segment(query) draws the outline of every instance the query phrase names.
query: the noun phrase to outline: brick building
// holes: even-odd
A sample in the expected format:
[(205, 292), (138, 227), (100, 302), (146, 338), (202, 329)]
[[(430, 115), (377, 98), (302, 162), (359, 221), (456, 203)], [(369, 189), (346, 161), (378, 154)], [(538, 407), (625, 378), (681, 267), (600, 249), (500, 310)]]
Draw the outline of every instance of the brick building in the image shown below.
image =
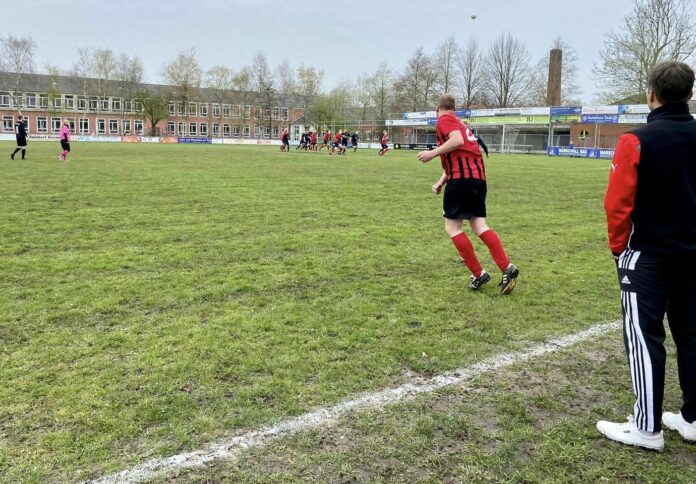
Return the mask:
[(155, 132), (158, 136), (211, 138), (267, 139), (277, 138), (280, 130), (303, 116), (303, 101), (296, 96), (278, 94), (272, 106), (261, 107), (255, 92), (223, 91), (201, 88), (185, 102), (177, 98), (175, 90), (168, 86), (148, 84), (138, 85), (122, 82), (48, 75), (0, 73), (0, 133), (13, 133), (14, 122), (20, 110), (27, 119), (31, 137), (52, 137), (58, 135), (62, 119), (68, 119), (74, 134), (88, 136), (131, 136), (150, 135), (151, 128), (140, 103), (135, 101), (136, 93), (147, 92), (159, 93), (169, 100), (168, 117), (157, 124)]

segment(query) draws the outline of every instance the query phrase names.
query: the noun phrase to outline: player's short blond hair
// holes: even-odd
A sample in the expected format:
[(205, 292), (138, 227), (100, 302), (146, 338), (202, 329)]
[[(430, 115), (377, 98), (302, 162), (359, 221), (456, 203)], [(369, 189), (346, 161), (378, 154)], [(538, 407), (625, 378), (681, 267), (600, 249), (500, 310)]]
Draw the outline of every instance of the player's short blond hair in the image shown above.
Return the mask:
[(440, 97), (438, 105), (439, 105), (440, 109), (450, 111), (454, 111), (456, 107), (456, 102), (455, 98), (452, 94), (446, 93)]

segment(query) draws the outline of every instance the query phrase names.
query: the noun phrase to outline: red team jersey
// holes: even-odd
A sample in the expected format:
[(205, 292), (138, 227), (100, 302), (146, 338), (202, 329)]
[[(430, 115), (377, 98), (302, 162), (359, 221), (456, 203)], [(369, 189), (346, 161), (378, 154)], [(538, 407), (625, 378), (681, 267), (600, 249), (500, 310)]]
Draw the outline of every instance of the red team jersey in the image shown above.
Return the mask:
[(340, 144), (342, 140), (342, 134), (340, 133), (336, 133), (335, 138), (334, 136), (334, 141), (338, 144)]
[(446, 113), (439, 117), (436, 128), (438, 143), (438, 147), (447, 142), (450, 133), (457, 130), (461, 132), (464, 143), (457, 149), (447, 154), (441, 156), (442, 167), (450, 180), (463, 178), (468, 179), (486, 180), (485, 167), (478, 143), (475, 137), (469, 128), (453, 113)]
[(384, 145), (388, 144), (389, 139), (388, 135), (383, 135), (381, 139), (381, 144)]
[(329, 133), (328, 131), (324, 133), (323, 138), (324, 142), (328, 142), (328, 141), (330, 138), (330, 131)]
[(315, 132), (313, 132), (311, 136), (311, 142), (314, 144), (316, 144), (317, 140), (317, 133)]

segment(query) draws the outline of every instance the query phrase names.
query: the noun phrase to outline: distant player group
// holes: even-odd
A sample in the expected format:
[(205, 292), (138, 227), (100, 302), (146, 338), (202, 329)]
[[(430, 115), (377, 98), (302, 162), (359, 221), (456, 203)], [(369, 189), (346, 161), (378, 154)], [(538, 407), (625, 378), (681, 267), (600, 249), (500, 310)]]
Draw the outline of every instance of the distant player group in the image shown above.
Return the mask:
[[(360, 136), (356, 133), (350, 134), (350, 132), (345, 130), (338, 130), (333, 136), (331, 130), (324, 131), (322, 135), (322, 144), (318, 146), (318, 132), (315, 130), (306, 130), (301, 136), (299, 145), (294, 149), (301, 150), (319, 152), (325, 147), (329, 155), (345, 155), (347, 150), (351, 147), (355, 153), (359, 147)], [(280, 133), (281, 144), (280, 151), (285, 152), (290, 152), (289, 130), (286, 128)], [(381, 149), (378, 156), (384, 156), (389, 150), (388, 144), (389, 140), (388, 132), (384, 130), (380, 139)]]
[[(14, 130), (16, 137), (16, 141), (17, 147), (10, 155), (11, 160), (15, 160), (15, 156), (21, 151), (21, 159), (25, 161), (28, 144), (28, 137), (27, 124), (22, 114), (19, 114), (18, 119), (15, 123)], [(60, 161), (67, 162), (70, 151), (70, 139), (71, 135), (70, 128), (68, 121), (64, 120), (61, 126), (59, 136), (59, 140), (61, 145), (62, 151), (58, 158)]]

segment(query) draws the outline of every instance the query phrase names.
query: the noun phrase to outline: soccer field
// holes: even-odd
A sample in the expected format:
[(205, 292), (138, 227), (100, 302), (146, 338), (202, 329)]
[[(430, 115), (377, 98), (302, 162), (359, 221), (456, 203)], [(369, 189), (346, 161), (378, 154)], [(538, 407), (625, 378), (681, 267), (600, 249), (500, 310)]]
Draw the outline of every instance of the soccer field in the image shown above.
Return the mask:
[[(270, 424), (364, 393), (415, 381), (619, 318), (618, 288), (606, 242), (602, 203), (609, 167), (606, 161), (494, 154), (488, 162), (489, 221), (522, 271), (518, 287), (509, 298), (498, 295), (499, 274), (481, 241), (473, 241), (483, 265), (496, 277), (480, 294), (468, 291), (468, 277), (443, 229), (441, 199), (429, 191), (441, 172), (437, 160), (423, 167), (412, 152), (391, 152), (382, 159), (372, 150), (341, 157), (260, 147), (102, 144), (75, 143), (70, 164), (59, 163), (57, 143), (31, 143), (27, 161), (0, 160), (0, 344), (0, 482), (56, 482), (95, 478)], [(598, 417), (621, 418), (631, 411), (630, 383), (618, 331), (550, 357), (479, 377), (466, 385), (343, 420), (329, 429), (298, 434), (244, 454), (238, 459), (180, 473), (179, 482), (318, 480), (325, 481), (504, 480), (516, 482), (621, 480), (686, 482), (696, 471), (696, 450), (669, 434), (665, 453), (658, 455), (620, 447), (599, 437), (593, 427)], [(674, 378), (668, 380), (666, 406), (673, 411), (680, 398)], [(11, 152), (12, 143), (0, 143), (0, 153)], [(672, 359), (668, 373), (677, 373)]]

